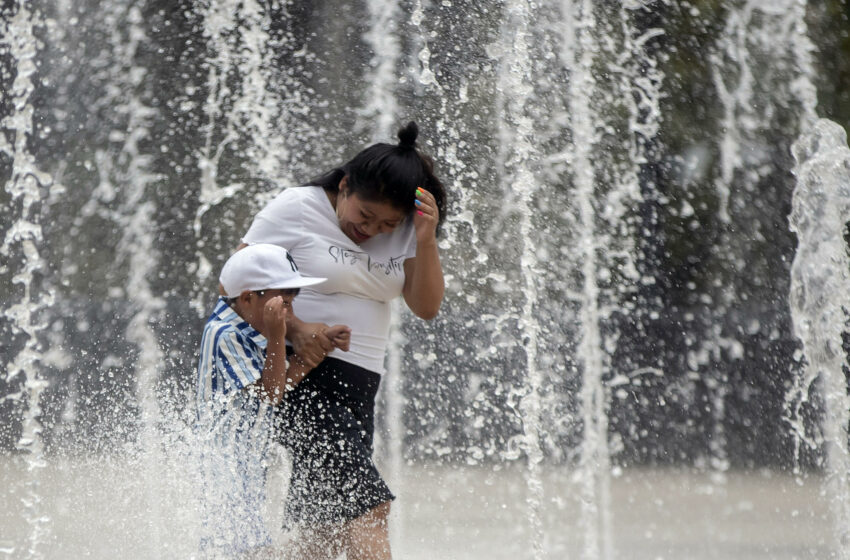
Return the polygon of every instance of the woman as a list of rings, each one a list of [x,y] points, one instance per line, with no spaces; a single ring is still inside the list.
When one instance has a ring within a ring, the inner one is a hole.
[[[431,320],[438,312],[445,290],[436,237],[445,209],[445,190],[433,172],[433,162],[416,149],[417,127],[413,121],[398,132],[399,145],[375,144],[358,153],[352,160],[303,187],[286,189],[257,215],[242,243],[277,243],[288,250],[306,275],[328,278],[325,283],[302,290],[287,323],[288,337],[296,353],[314,370],[292,391],[286,395],[280,409],[283,427],[281,441],[293,451],[293,469],[286,507],[287,521],[300,529],[295,555],[306,558],[333,558],[345,551],[349,560],[390,558],[387,519],[392,494],[372,462],[374,403],[383,368],[389,332],[390,301],[400,294],[416,316]],[[350,351],[337,351],[324,330],[335,323],[350,326]]]

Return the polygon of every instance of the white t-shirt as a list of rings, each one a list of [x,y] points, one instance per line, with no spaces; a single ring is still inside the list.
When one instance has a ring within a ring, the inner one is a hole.
[[[323,188],[315,186],[287,188],[258,213],[243,240],[244,244],[274,243],[288,250],[305,276],[326,277],[327,282],[304,288],[293,302],[293,310],[300,319],[309,322],[322,322],[329,325],[344,324],[352,328],[350,350],[346,352],[335,350],[329,355],[378,373],[383,373],[390,321],[390,301],[401,294],[405,279],[403,264],[406,259],[416,257],[416,239],[412,219],[407,218],[391,232],[376,235],[359,246],[341,231],[336,213]]]

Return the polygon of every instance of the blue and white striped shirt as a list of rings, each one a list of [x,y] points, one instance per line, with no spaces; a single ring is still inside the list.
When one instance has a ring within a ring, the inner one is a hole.
[[[206,407],[209,401],[218,400],[235,389],[240,390],[260,380],[265,360],[266,339],[231,308],[224,297],[219,299],[216,306],[206,323],[201,342],[200,358],[198,363],[197,396],[198,411]]]
[[[273,408],[250,386],[260,381],[266,357],[267,340],[235,312],[224,298],[220,298],[206,323],[202,337],[196,384],[196,406],[201,468],[204,481],[205,529],[201,546],[208,552],[214,550],[226,555],[240,554],[271,542],[261,512],[265,498],[265,477],[273,426]]]

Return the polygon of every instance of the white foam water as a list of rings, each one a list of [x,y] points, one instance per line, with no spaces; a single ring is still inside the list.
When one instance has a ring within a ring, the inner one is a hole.
[[[0,52],[14,60],[16,74],[10,90],[3,95],[11,106],[11,112],[2,119],[2,128],[11,131],[11,142],[0,130],[0,154],[11,159],[11,176],[5,186],[13,204],[21,205],[18,217],[6,232],[0,251],[4,261],[9,262],[12,252],[20,253],[22,264],[12,277],[14,300],[2,313],[12,323],[12,337],[23,339],[23,347],[13,356],[3,356],[4,379],[8,384],[20,383],[20,391],[12,395],[24,403],[22,430],[15,447],[25,459],[27,478],[23,485],[24,493],[16,498],[23,504],[22,518],[27,521],[27,535],[4,547],[6,552],[20,558],[43,558],[43,543],[50,538],[52,529],[51,511],[43,502],[42,475],[48,465],[42,434],[42,396],[48,384],[40,367],[43,350],[38,334],[46,327],[42,314],[53,302],[53,293],[36,277],[45,273],[46,263],[41,254],[42,230],[40,219],[41,206],[53,181],[49,175],[41,171],[29,146],[34,134],[34,108],[32,101],[38,54],[35,28],[44,24],[28,5],[21,3],[0,30]]]
[[[819,393],[824,402],[822,437],[826,444],[825,468],[827,475],[825,492],[833,512],[835,547],[841,559],[850,558],[850,452],[848,448],[848,427],[850,423],[850,397],[847,390],[845,370],[847,360],[843,337],[847,330],[848,314],[845,303],[850,297],[850,266],[845,239],[850,218],[850,150],[844,128],[831,121],[822,118],[794,144],[796,186],[789,220],[791,229],[797,234],[798,244],[791,272],[790,303],[796,336],[802,341],[805,364],[789,395],[790,419],[801,442],[820,437],[807,430],[801,415],[801,406]]]

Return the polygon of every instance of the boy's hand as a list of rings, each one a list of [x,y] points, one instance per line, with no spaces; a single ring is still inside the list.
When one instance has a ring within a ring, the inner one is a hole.
[[[335,325],[325,330],[325,334],[331,341],[335,347],[343,351],[348,351],[350,345],[351,329],[344,325]]]
[[[288,311],[285,302],[281,296],[277,296],[267,301],[263,310],[263,316],[265,325],[268,330],[270,339],[285,343],[285,337],[287,332],[286,321]]]

